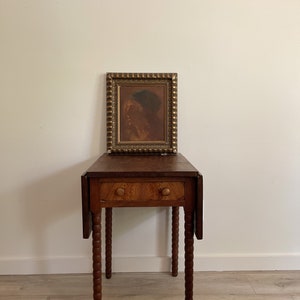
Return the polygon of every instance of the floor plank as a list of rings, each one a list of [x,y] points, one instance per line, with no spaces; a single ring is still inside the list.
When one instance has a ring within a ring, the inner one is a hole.
[[[300,300],[300,271],[292,271],[252,272],[196,272],[194,275],[194,300]],[[92,300],[92,276],[89,274],[72,274],[62,275],[56,275],[0,276],[0,300]],[[181,273],[175,278],[165,273],[118,273],[113,275],[111,279],[103,278],[103,300],[179,300],[184,299],[184,275]]]

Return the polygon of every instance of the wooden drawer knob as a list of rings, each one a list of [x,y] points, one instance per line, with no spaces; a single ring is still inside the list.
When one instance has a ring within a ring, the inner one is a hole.
[[[123,188],[117,188],[115,192],[117,196],[118,195],[119,196],[123,196],[125,193],[125,189]]]
[[[166,196],[170,195],[170,191],[171,192],[169,188],[164,188],[161,190],[161,194],[164,196]]]

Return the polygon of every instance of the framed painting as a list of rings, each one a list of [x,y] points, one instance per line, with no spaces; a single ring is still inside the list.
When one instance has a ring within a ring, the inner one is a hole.
[[[118,154],[175,154],[177,151],[177,73],[106,73],[107,111],[107,153]]]

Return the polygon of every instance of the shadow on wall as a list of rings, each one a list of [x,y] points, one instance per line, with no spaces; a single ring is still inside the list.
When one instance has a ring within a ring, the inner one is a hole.
[[[57,272],[59,262],[72,269],[68,264],[68,258],[82,256],[86,264],[91,260],[91,238],[85,241],[82,236],[81,197],[80,174],[92,163],[90,161],[81,163],[47,177],[38,180],[22,190],[22,199],[20,203],[21,217],[20,223],[23,227],[23,231],[27,233],[27,238],[31,243],[31,251],[33,259],[28,267],[27,273],[35,273],[44,274]],[[170,243],[171,229],[169,208],[119,208],[113,210],[113,240],[120,240],[117,255],[122,255],[122,251],[129,252],[124,255],[134,256],[138,254],[130,252],[137,250],[132,246],[136,244],[139,251],[144,251],[148,253],[137,253],[141,256],[149,256],[149,252],[154,256],[164,257],[170,255]],[[155,244],[150,244],[149,250],[146,246],[151,235]],[[102,222],[102,233],[104,238],[105,228],[103,215]],[[75,215],[75,219],[70,219],[71,215]],[[138,230],[138,236],[133,235]],[[113,253],[115,252],[113,241]],[[144,232],[143,236],[140,231]]]
[[[29,186],[23,190],[20,205],[22,222],[20,222],[24,228],[24,232],[28,232],[28,238],[31,242],[31,252],[36,259],[36,263],[33,267],[33,273],[47,273],[51,272],[48,260],[56,256],[66,257],[80,255],[76,250],[76,244],[79,248],[84,248],[82,237],[81,202],[80,175],[88,164],[84,162],[34,182]],[[72,222],[72,220],[64,220],[75,214],[78,215],[78,220]],[[90,252],[88,246],[85,251]]]
[[[171,242],[171,217],[170,213],[171,209],[169,207],[151,208],[146,208],[113,208],[113,242],[115,241],[119,246],[123,245],[122,249],[126,249],[126,255],[131,256],[135,255],[142,256],[154,256],[163,257],[170,255],[171,249],[170,240]],[[121,250],[115,251],[113,245],[113,252],[119,252],[118,255],[124,256],[124,254],[119,251]],[[141,251],[145,251],[148,253],[141,253]]]
[[[85,254],[90,255],[90,243],[83,240],[82,235],[81,200],[81,175],[93,162],[96,158],[95,153],[105,152],[106,136],[105,117],[106,113],[105,108],[105,74],[100,74],[96,81],[93,98],[87,107],[91,110],[86,113],[93,119],[87,121],[87,125],[90,126],[90,145],[82,145],[83,148],[88,148],[92,158],[61,170],[56,173],[40,178],[21,190],[20,205],[20,211],[21,220],[17,221],[24,227],[22,231],[29,235],[25,238],[31,243],[30,248],[30,254],[36,262],[32,273],[50,273],[49,268],[51,268],[49,261],[54,255],[61,258]],[[82,139],[83,135],[79,135],[78,143],[82,143]]]

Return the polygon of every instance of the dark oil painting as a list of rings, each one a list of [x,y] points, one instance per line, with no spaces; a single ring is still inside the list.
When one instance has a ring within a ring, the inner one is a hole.
[[[119,100],[119,142],[122,143],[162,143],[166,142],[167,114],[167,105],[168,93],[166,85],[157,85],[145,84],[141,85],[129,84],[125,85],[119,86],[118,94]]]

